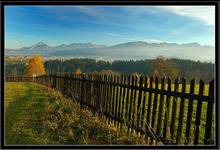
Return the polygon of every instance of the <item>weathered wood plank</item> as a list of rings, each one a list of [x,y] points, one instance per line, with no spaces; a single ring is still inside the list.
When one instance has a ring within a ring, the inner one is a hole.
[[[137,90],[134,90],[133,104],[132,109],[132,128],[136,128],[135,125],[136,110],[137,108],[136,102],[137,96]],[[134,85],[137,86],[138,82],[138,76],[136,75],[134,76],[135,80]]]
[[[189,140],[190,132],[192,117],[193,103],[193,99],[189,99],[188,106],[188,111],[187,118],[186,129],[185,140],[185,144],[188,144],[190,139]],[[195,79],[192,79],[190,83],[190,94],[193,94],[194,93],[195,85]]]
[[[130,104],[129,102],[130,107],[129,112],[128,125],[129,129],[131,127],[131,123],[132,111],[132,105],[133,105],[132,101],[133,101],[134,90],[132,87],[131,91]],[[132,78],[131,86],[134,86],[135,79],[133,75]]]
[[[122,121],[124,124],[124,117],[125,119],[124,114],[124,108],[126,111],[125,107],[126,108],[125,106],[126,102],[125,95],[126,97],[126,88],[123,88],[122,99],[122,108],[121,117],[123,121]],[[123,84],[126,84],[127,80],[126,82],[127,77],[125,75],[124,77]]]
[[[178,126],[177,135],[176,139],[177,143],[181,143],[182,137],[182,131],[183,121],[184,109],[185,99],[183,95],[181,98],[180,105],[179,120]],[[182,78],[182,93],[185,93],[186,87],[186,79],[184,78]]]
[[[176,116],[176,112],[177,108],[175,107],[177,107],[176,102],[177,104],[177,97],[173,97],[172,113],[171,123],[170,130],[171,138],[173,141],[174,143],[174,134],[175,128]],[[174,92],[177,92],[179,87],[178,80],[179,80],[178,77],[175,81]]]
[[[105,107],[107,108],[105,109],[106,111],[104,112],[108,113],[109,111],[109,103],[110,97],[109,99],[110,95],[109,97],[110,90],[110,86],[111,85],[107,84],[107,92],[106,103]],[[106,79],[109,83],[110,78],[109,74],[108,76],[107,74],[107,79]]]
[[[164,98],[164,94],[161,94],[160,97],[160,101],[159,108],[157,125],[156,133],[159,137],[163,137],[161,136],[162,124],[162,118],[163,112]],[[163,77],[162,80],[161,88],[163,92],[165,89],[165,77]]]
[[[206,122],[205,133],[204,144],[206,145],[211,144],[211,136],[212,124],[213,112],[214,98],[212,99],[208,102],[206,117]],[[214,78],[211,82],[210,80],[209,87],[209,96],[215,97],[214,96]],[[217,140],[216,142],[218,142]]]
[[[127,127],[129,123],[128,124],[129,120],[129,103],[130,95],[129,97],[130,93],[130,90],[131,89],[127,88],[126,99],[126,109],[125,109],[126,123]],[[127,81],[127,85],[130,85],[131,83],[131,77],[129,74]]]
[[[152,93],[153,92],[149,91],[148,102],[147,117],[146,121],[147,119],[146,124],[146,130],[149,131],[150,123],[150,121],[151,117],[150,119],[151,115],[151,109],[152,105],[151,107],[152,103]],[[154,81],[153,77],[150,77],[150,86],[151,90],[153,86],[153,79]]]
[[[138,105],[137,108],[138,106],[137,113],[137,117],[138,115],[137,120],[137,127],[140,128],[140,124],[141,112],[141,108],[142,98],[143,92],[141,91],[139,91],[138,101]],[[143,86],[143,76],[140,77],[139,86]]]
[[[117,115],[120,119],[121,121],[122,117],[122,101],[123,103],[122,94],[124,89],[122,88],[124,87],[120,87],[119,92],[119,104],[118,115]],[[123,84],[123,80],[124,78],[123,73],[120,77],[120,82],[119,80],[120,84]]]
[[[115,108],[115,116],[118,117],[118,109],[119,105],[118,107],[119,103],[119,97],[118,99],[119,93],[119,86],[116,86],[116,92],[115,96],[116,94],[115,103],[116,107]],[[116,83],[120,83],[119,79],[120,80],[119,76],[118,75],[116,78]]]
[[[103,84],[103,102],[102,106],[103,110],[103,113],[106,112],[106,106],[105,108],[106,105],[107,96],[106,98],[107,95],[107,84]],[[108,75],[104,74],[103,79],[103,81],[107,81],[107,76]]]
[[[197,105],[196,115],[195,124],[194,139],[194,143],[195,145],[198,144],[199,137],[200,121],[201,117],[202,101],[203,100],[199,99]],[[203,95],[204,89],[204,80],[203,82],[200,78],[199,91],[199,95]]]
[[[151,127],[154,129],[155,128],[156,118],[157,102],[158,102],[158,93],[156,92],[154,96],[153,109],[152,114],[152,118]],[[158,89],[158,79],[156,76],[155,81],[155,89]]]
[[[110,99],[110,103],[109,101],[110,104],[110,106],[109,109],[110,107],[109,112],[112,116],[112,111],[113,107],[112,103],[113,99],[112,96],[113,98],[112,94],[113,96],[113,85],[111,85],[110,88],[110,95],[109,93]],[[113,75],[111,75],[110,80],[110,82],[113,82]]]
[[[163,137],[164,141],[167,141],[166,136],[167,136],[168,126],[168,122],[170,114],[170,97],[171,97],[169,93],[167,96],[166,104],[165,113],[164,125],[163,130]],[[171,90],[172,82],[169,76],[168,78],[168,94]]]
[[[147,97],[145,92],[142,93],[144,93],[143,96],[143,102],[142,109],[141,122],[141,128],[145,127],[144,126],[144,117],[146,110],[146,105]],[[144,86],[145,87],[149,86],[148,85],[148,79],[145,75]]]
[[[116,91],[115,93],[116,89],[116,86],[113,87],[113,92],[112,105],[112,115],[115,116],[115,110],[114,112],[115,108],[115,97]],[[116,75],[114,75],[113,81],[115,84],[116,80]]]

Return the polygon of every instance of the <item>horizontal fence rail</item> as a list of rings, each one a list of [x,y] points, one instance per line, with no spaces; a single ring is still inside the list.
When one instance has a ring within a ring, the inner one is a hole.
[[[35,82],[49,86],[62,92],[65,96],[70,97],[80,103],[81,107],[89,107],[95,112],[117,122],[118,124],[127,126],[129,131],[134,130],[138,133],[153,140],[160,141],[164,144],[187,144],[214,145],[215,133],[214,120],[215,116],[214,89],[214,79],[207,84],[206,84],[201,79],[198,84],[195,83],[195,79],[192,79],[188,85],[185,78],[177,79],[173,82],[172,82],[171,78],[162,78],[161,80],[156,77],[151,77],[131,75],[127,76],[123,75],[118,76],[114,75],[87,74],[75,75],[46,75],[33,78],[29,77],[6,77],[6,81],[14,81],[21,82],[26,81],[31,82]]]

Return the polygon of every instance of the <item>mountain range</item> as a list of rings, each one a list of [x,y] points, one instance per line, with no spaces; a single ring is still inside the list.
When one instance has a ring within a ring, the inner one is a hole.
[[[140,41],[123,43],[110,46],[94,44],[92,43],[79,43],[63,44],[56,46],[50,46],[45,43],[41,41],[33,45],[28,47],[24,47],[17,49],[6,49],[5,52],[6,55],[30,55],[39,54],[43,56],[70,57],[86,57],[90,58],[95,57],[103,58],[104,60],[109,59],[135,59],[133,60],[142,59],[153,59],[160,55],[170,58],[174,58],[187,59],[205,61],[214,61],[215,57],[215,49],[213,46],[201,45],[198,43],[188,43],[184,44],[170,43],[165,42],[161,43],[151,43]]]

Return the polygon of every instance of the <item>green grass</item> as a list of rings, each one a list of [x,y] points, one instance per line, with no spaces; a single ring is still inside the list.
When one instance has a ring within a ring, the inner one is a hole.
[[[42,135],[41,134],[40,132],[36,132],[37,130],[35,129],[41,129],[42,127],[40,121],[44,112],[44,99],[46,96],[42,91],[40,92],[35,85],[26,83],[7,83],[6,86],[6,99],[5,104],[6,102],[5,124],[6,140],[6,144],[28,144],[26,143],[32,144],[43,143],[47,142],[47,137]]]
[[[65,98],[58,92],[48,89],[44,86],[37,85],[32,83],[6,83],[6,90],[5,104],[6,110],[6,144],[145,144],[146,141],[141,140],[134,136],[128,135],[123,132],[119,135],[118,129],[112,124],[108,125],[105,119],[94,116],[92,114],[88,109],[81,110],[77,104]],[[202,102],[201,123],[199,133],[199,144],[203,144],[205,129],[207,102]],[[193,144],[195,121],[197,105],[197,99],[193,103],[193,107],[191,128],[190,137],[190,144]],[[184,108],[182,139],[184,144],[188,107],[188,99],[185,99]],[[176,119],[174,137],[176,138],[177,134],[178,122],[179,117],[180,97],[177,101]],[[168,121],[168,127],[171,123],[171,116],[173,100],[172,96],[170,102],[170,115]],[[146,104],[144,118],[144,122],[146,122],[146,115],[148,103],[148,93],[146,93]],[[155,127],[157,127],[158,115],[158,107],[160,100],[160,95],[158,99],[157,111],[156,116],[150,116],[156,118]],[[204,95],[208,95],[208,85],[205,85]],[[199,85],[195,85],[195,93],[198,94],[199,89]],[[90,101],[94,101],[96,97],[88,96]],[[170,139],[170,127],[168,129],[167,139]],[[214,127],[212,127],[212,140],[214,140]],[[162,128],[163,125],[165,111],[163,112],[162,119]],[[152,110],[154,98],[154,94],[153,93],[151,109]],[[136,107],[138,100],[138,92],[137,90],[136,103]],[[187,84],[186,91],[189,92],[189,84]],[[165,98],[163,109],[165,110],[166,97]],[[180,84],[178,91],[181,91],[181,86]],[[125,95],[125,100],[127,97],[127,92]],[[174,89],[174,85],[172,85],[172,90]],[[125,113],[123,117],[126,119]],[[213,126],[214,124],[214,116],[213,118]],[[163,128],[160,132],[163,133]],[[135,114],[135,121],[137,117]]]
[[[117,128],[112,124],[107,124],[105,119],[95,116],[87,109],[80,109],[78,104],[69,99],[64,98],[60,93],[53,90],[44,86],[31,83],[14,83],[6,82],[5,107],[5,137],[6,145],[15,144],[20,144],[24,145],[31,144],[38,144],[42,145],[47,144],[72,144],[76,145],[80,144],[84,145],[85,144],[109,144],[107,145],[116,144],[146,144],[146,140],[142,140],[135,135],[126,134],[126,132],[119,133]]]

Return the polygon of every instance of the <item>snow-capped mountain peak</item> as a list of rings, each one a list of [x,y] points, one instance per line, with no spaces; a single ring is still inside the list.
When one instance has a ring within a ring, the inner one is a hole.
[[[41,41],[31,46],[30,49],[48,49],[50,47],[48,45]]]

